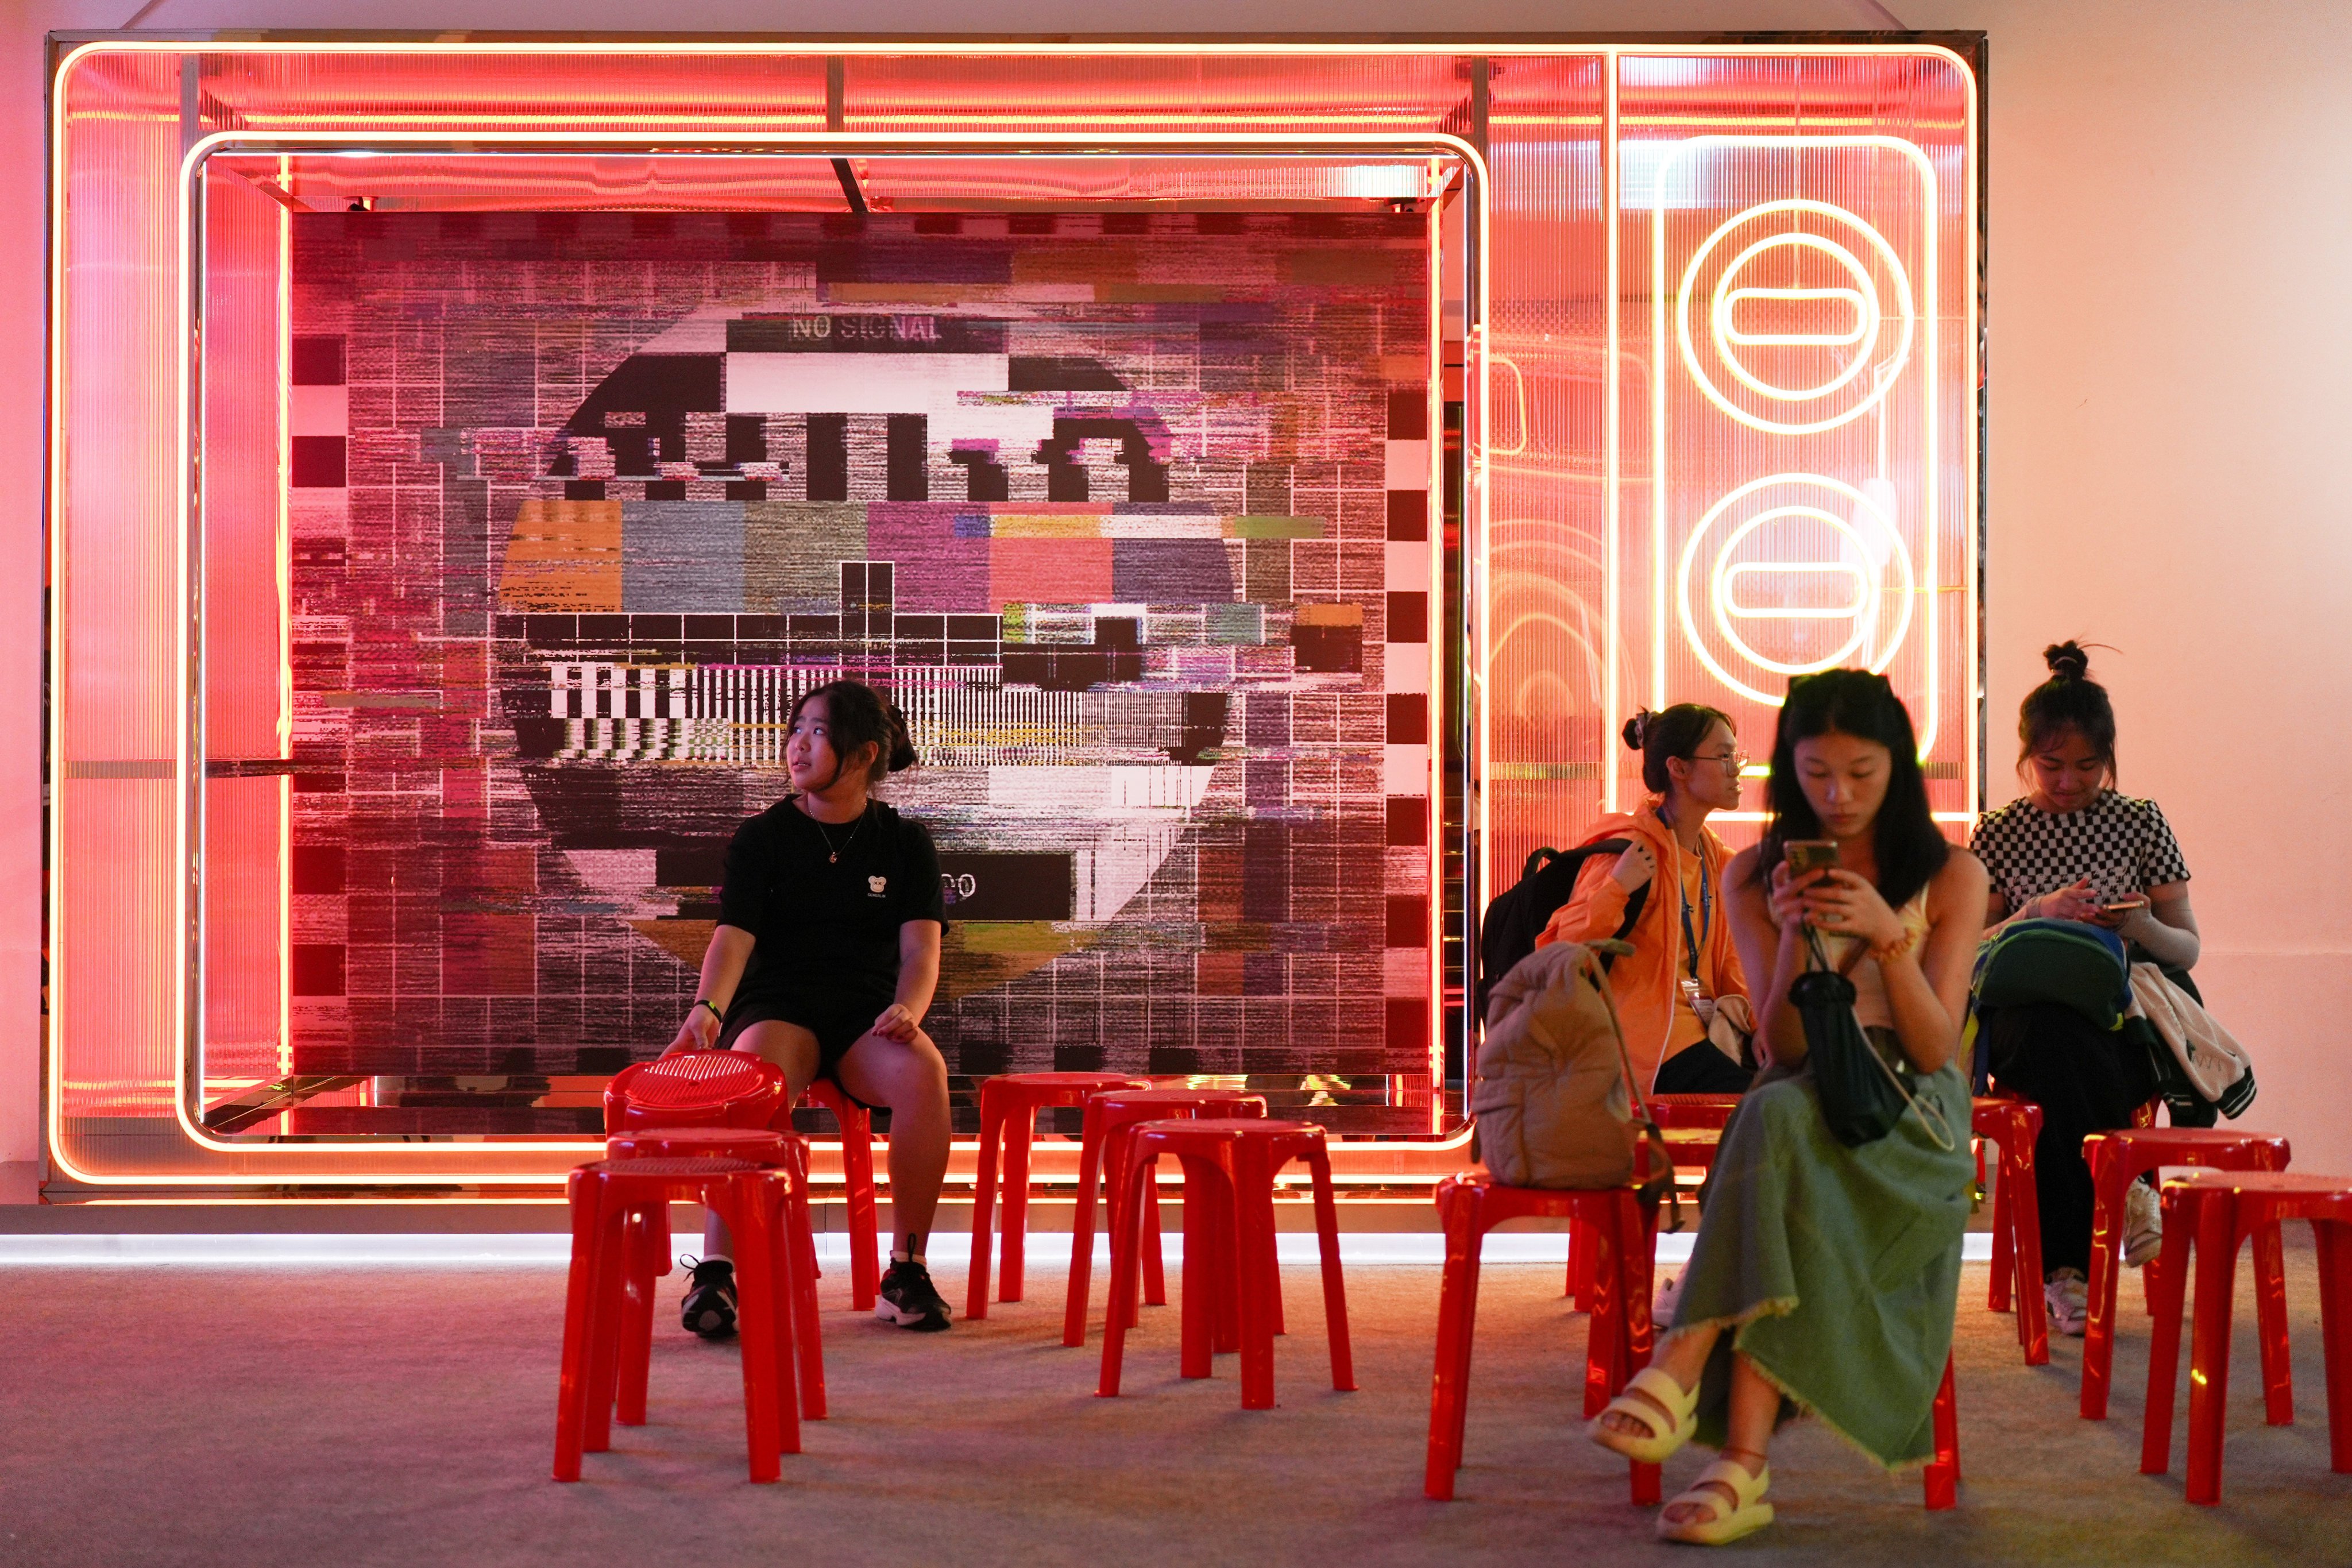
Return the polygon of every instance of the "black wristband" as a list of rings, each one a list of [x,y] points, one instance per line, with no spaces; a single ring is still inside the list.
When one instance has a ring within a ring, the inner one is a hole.
[[[708,1008],[711,1011],[714,1017],[723,1023],[724,1016],[719,1008],[707,998],[698,998],[692,1005]]]

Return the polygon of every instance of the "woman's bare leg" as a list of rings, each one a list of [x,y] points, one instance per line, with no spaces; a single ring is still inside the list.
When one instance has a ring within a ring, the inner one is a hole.
[[[893,1254],[921,1254],[922,1238],[931,1228],[948,1161],[950,1128],[945,1061],[931,1040],[919,1030],[909,1041],[898,1041],[870,1033],[860,1037],[840,1061],[835,1076],[852,1098],[892,1110],[887,1164],[896,1234]]]
[[[816,1075],[820,1049],[815,1036],[804,1027],[779,1019],[750,1025],[735,1039],[732,1049],[758,1056],[784,1070],[790,1086],[789,1103],[795,1102]],[[704,1242],[705,1258],[731,1258],[731,1237],[725,1224],[715,1212],[707,1212]]]
[[[1765,1468],[1769,1442],[1778,1417],[1780,1392],[1754,1368],[1746,1356],[1734,1354],[1726,1440],[1720,1451],[1723,1458],[1739,1466],[1753,1478]],[[1663,1515],[1670,1522],[1679,1524],[1705,1518],[1708,1510],[1696,1502],[1676,1502],[1668,1504]],[[1736,1507],[1738,1499],[1726,1483],[1711,1480],[1705,1489],[1717,1493],[1726,1504]]]

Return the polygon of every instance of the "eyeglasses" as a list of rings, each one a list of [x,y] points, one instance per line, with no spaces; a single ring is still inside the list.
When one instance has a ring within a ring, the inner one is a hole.
[[[1736,772],[1744,768],[1749,759],[1743,751],[1735,750],[1729,752],[1716,754],[1694,754],[1687,759],[1692,762],[1709,762],[1726,764]]]

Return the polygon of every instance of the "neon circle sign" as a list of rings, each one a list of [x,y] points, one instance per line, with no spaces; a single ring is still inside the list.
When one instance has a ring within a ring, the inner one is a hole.
[[[1908,636],[1916,585],[1912,557],[1894,521],[1859,488],[1822,474],[1783,473],[1748,481],[1711,506],[1685,542],[1676,576],[1680,628],[1692,652],[1718,679],[1754,700],[1777,707],[1784,696],[1754,684],[1759,676],[1793,677],[1832,668],[1861,653],[1873,671],[1885,671]],[[1738,552],[1767,528],[1790,523],[1824,527],[1840,542],[1835,558],[1797,559],[1776,553],[1742,561]],[[1785,658],[1756,646],[1763,632],[1743,630],[1739,623],[1833,623],[1846,622],[1846,636],[1835,646]],[[1828,603],[1773,604],[1741,598],[1743,578],[1801,579],[1808,575],[1849,584],[1847,597]],[[1748,511],[1741,503],[1774,489],[1816,494]]]
[[[1893,247],[1876,228],[1847,209],[1816,200],[1791,197],[1755,205],[1727,219],[1694,251],[1685,270],[1675,301],[1676,327],[1684,364],[1701,392],[1722,411],[1752,428],[1782,435],[1813,434],[1841,426],[1880,402],[1910,356],[1919,323],[1908,275]],[[1708,335],[1717,357],[1734,381],[1769,403],[1793,405],[1817,402],[1854,383],[1865,367],[1876,367],[1869,390],[1850,405],[1823,417],[1782,419],[1740,406],[1708,373],[1695,342],[1693,316],[1700,271],[1709,258],[1740,226],[1778,213],[1808,215],[1858,233],[1867,250],[1877,258],[1893,287],[1895,337],[1891,352],[1878,355],[1889,315],[1872,269],[1853,247],[1828,237],[1790,227],[1748,244],[1723,269],[1707,299]],[[1790,302],[1837,300],[1855,311],[1854,330],[1840,333],[1755,333],[1739,331],[1735,319],[1739,303],[1754,298]],[[1741,346],[1849,348],[1853,351],[1843,370],[1817,385],[1791,387],[1770,382],[1741,361]],[[1753,262],[1784,250],[1822,254],[1844,273],[1852,288],[1799,288],[1739,287],[1738,279]]]

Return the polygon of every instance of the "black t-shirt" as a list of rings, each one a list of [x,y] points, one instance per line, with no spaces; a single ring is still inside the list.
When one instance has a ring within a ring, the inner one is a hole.
[[[741,825],[729,848],[720,899],[720,922],[750,932],[757,941],[736,996],[816,994],[863,1001],[877,1012],[893,999],[900,964],[900,926],[909,921],[932,920],[946,928],[938,855],[924,826],[876,801],[855,824],[818,824],[787,799]]]

